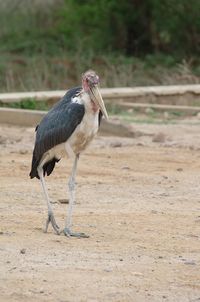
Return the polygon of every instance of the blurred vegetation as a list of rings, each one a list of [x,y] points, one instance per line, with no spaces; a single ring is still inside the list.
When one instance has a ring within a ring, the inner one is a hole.
[[[173,111],[160,111],[149,107],[142,111],[140,108],[129,109],[129,110],[124,109],[119,105],[108,103],[106,106],[109,115],[111,115],[117,119],[127,123],[136,123],[159,124],[168,124],[176,123],[184,118],[188,117],[188,112],[175,110]],[[0,103],[0,107],[36,110],[42,110],[47,111],[52,107],[52,103],[40,100],[40,101],[33,99],[25,99],[24,101],[18,102]],[[190,116],[196,116],[196,113],[194,113],[189,115]],[[195,123],[199,124],[198,119]]]
[[[19,102],[12,102],[4,103],[0,101],[0,107],[13,108],[23,109],[38,110],[48,110],[52,107],[46,101],[31,99],[28,98],[28,99],[23,100]]]
[[[88,68],[93,68],[100,73],[102,80],[102,86],[128,86],[185,83],[200,83],[200,62],[199,58],[200,50],[200,1],[194,0],[128,0],[124,1],[110,0],[24,0],[0,0],[0,91],[59,89],[65,89],[80,82],[80,74]]]

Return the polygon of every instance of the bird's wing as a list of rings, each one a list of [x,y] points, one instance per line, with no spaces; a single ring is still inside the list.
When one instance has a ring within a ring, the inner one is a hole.
[[[85,110],[83,104],[74,103],[70,100],[74,97],[82,90],[79,86],[78,88],[74,88],[68,91],[61,101],[54,106],[45,116],[37,128],[36,138],[34,151],[34,155],[37,160],[40,160],[43,154],[55,146],[66,141],[71,135],[73,133],[77,126],[81,121],[83,117]]]

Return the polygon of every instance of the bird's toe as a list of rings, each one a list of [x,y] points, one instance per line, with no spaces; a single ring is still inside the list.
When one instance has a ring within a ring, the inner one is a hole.
[[[46,223],[45,233],[47,232],[49,224],[51,223],[52,226],[57,235],[58,235],[60,234],[59,227],[56,222],[55,218],[52,212],[48,212],[48,215]]]
[[[64,228],[63,232],[65,236],[69,237],[84,238],[89,238],[89,235],[85,235],[87,234],[80,232],[82,233],[76,233],[72,232],[69,228]]]

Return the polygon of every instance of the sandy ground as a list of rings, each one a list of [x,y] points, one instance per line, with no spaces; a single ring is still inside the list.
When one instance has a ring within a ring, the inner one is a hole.
[[[0,301],[50,301],[66,302],[71,301],[117,301],[121,302],[136,301],[200,301],[200,125],[187,122],[188,121],[173,125],[155,125],[135,124],[136,137],[128,139],[115,137],[97,137],[91,146],[81,157],[78,168],[77,185],[77,203],[74,210],[73,227],[74,231],[82,231],[90,235],[88,239],[67,238],[63,235],[56,236],[50,226],[47,234],[43,233],[46,216],[46,207],[38,179],[30,180],[28,176],[30,165],[34,133],[33,129],[29,129],[0,126],[0,279]],[[57,166],[52,176],[47,179],[48,187],[58,224],[63,229],[67,205],[58,201],[67,198],[67,180],[71,166],[70,160],[63,159]]]

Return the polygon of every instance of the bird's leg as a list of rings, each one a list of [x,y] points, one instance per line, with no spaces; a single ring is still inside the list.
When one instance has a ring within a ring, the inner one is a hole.
[[[68,214],[65,227],[63,231],[65,235],[70,237],[71,236],[81,238],[86,238],[90,237],[83,233],[73,233],[71,230],[72,220],[73,206],[75,202],[75,181],[77,166],[79,155],[76,155],[75,158],[71,174],[69,180],[68,184],[69,190],[69,205]]]
[[[41,184],[44,194],[45,198],[47,202],[48,211],[48,215],[46,223],[46,226],[44,232],[47,232],[48,227],[49,223],[51,223],[53,228],[58,235],[60,234],[59,229],[59,227],[56,222],[54,216],[51,204],[49,198],[45,182],[43,174],[43,168],[41,167],[38,168],[38,172],[40,179]]]

